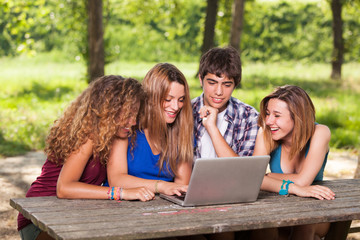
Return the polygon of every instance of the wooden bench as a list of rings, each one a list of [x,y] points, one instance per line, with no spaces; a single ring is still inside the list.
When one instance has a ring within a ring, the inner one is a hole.
[[[286,197],[274,193],[260,192],[258,200],[252,203],[219,205],[187,208],[176,205],[159,198],[149,202],[129,201],[120,202],[105,200],[66,200],[53,197],[27,198],[11,199],[9,204],[22,213],[41,229],[57,239],[143,239],[216,233],[221,232],[248,230],[326,222],[332,222],[331,229],[325,239],[345,240],[352,220],[360,219],[360,179],[343,180],[323,181],[322,184],[331,188],[336,194],[336,199],[331,201],[302,198],[294,196]]]

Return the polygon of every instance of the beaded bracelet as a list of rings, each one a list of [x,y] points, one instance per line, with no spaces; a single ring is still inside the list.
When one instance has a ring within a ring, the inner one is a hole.
[[[283,182],[281,186],[281,188],[279,192],[279,195],[287,195],[289,194],[288,192],[289,186],[291,183],[295,183],[293,181],[289,180],[283,180]],[[285,184],[285,189],[284,187]]]
[[[111,200],[122,200],[123,198],[123,188],[117,187],[109,187],[108,192],[107,190],[108,199]]]

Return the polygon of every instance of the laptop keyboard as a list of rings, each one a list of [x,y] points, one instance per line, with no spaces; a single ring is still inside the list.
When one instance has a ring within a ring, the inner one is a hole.
[[[176,195],[173,196],[178,199],[183,200],[185,199],[186,193],[184,193],[180,196]]]

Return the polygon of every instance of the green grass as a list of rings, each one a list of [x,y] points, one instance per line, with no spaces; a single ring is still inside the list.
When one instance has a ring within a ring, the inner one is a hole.
[[[5,156],[18,155],[30,150],[41,150],[44,146],[44,140],[53,121],[59,117],[64,109],[87,85],[84,78],[86,69],[82,62],[69,62],[55,55],[49,54],[42,54],[34,58],[19,57],[15,58],[0,58],[0,82],[1,86],[0,93],[0,155]],[[279,85],[290,84],[298,85],[306,90],[313,100],[317,111],[317,122],[328,125],[332,131],[331,147],[336,148],[358,150],[360,145],[360,63],[348,63],[343,66],[343,82],[336,82],[329,79],[330,71],[330,64],[303,64],[292,62],[267,64],[259,63],[244,63],[243,72],[242,88],[234,90],[234,96],[258,109],[261,99]],[[106,74],[118,74],[128,77],[132,77],[140,80],[155,63],[133,62],[115,62],[106,66]],[[172,62],[184,73],[189,82],[192,98],[201,94],[202,90],[197,79],[194,77],[198,67],[198,62],[186,63]]]

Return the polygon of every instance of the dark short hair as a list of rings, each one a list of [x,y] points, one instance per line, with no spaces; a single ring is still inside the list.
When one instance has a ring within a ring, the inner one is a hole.
[[[216,47],[209,50],[201,57],[199,69],[199,75],[202,81],[208,73],[214,74],[219,77],[225,75],[228,79],[234,79],[235,87],[240,83],[241,79],[242,70],[240,57],[238,51],[234,48],[229,46],[222,48]]]

